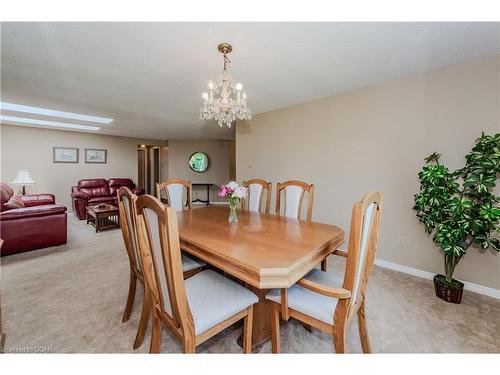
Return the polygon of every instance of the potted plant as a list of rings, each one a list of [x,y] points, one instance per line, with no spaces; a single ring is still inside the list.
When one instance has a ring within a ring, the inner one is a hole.
[[[496,187],[497,176],[500,172],[500,134],[488,135],[483,134],[476,140],[471,152],[466,157],[466,162],[464,167],[453,172],[439,162],[441,155],[435,152],[425,159],[426,164],[418,175],[421,184],[419,193],[414,196],[414,209],[419,220],[424,225],[426,233],[433,234],[433,240],[441,249],[444,255],[445,275],[435,275],[434,280],[436,295],[447,302],[460,303],[464,284],[452,278],[455,268],[470,246],[479,247],[484,253],[489,249],[498,252],[500,247],[498,235],[500,218],[499,197],[494,195],[491,191]]]

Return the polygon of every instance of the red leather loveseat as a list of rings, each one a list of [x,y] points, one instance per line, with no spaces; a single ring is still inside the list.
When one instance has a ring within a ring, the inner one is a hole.
[[[13,189],[8,185],[4,183],[0,183],[0,237],[4,242],[1,252],[2,256],[36,249],[65,244],[67,241],[67,221],[66,206],[55,205],[55,197],[51,194],[45,194],[18,196],[14,197],[18,203],[18,208],[14,208],[9,201],[14,195]]]
[[[117,206],[117,192],[120,187],[125,186],[129,188],[134,194],[141,195],[145,193],[144,189],[135,188],[135,185],[131,179],[125,178],[113,178],[108,180],[104,179],[85,179],[78,181],[78,185],[72,187],[72,199],[73,211],[80,220],[86,219],[86,207],[89,205],[95,205],[103,203],[111,204]]]

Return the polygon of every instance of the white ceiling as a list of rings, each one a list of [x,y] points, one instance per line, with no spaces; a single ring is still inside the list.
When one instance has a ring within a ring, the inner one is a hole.
[[[244,84],[249,98],[248,102],[254,113],[259,113],[446,65],[466,59],[500,53],[500,23],[1,23],[1,96],[2,101],[98,116],[111,117],[116,121],[102,128],[99,133],[159,139],[186,139],[197,138],[230,139],[234,137],[233,129],[222,129],[214,122],[198,120],[198,110],[207,82],[222,70],[222,59],[216,49],[218,42],[229,41],[234,48],[231,54],[233,76]]]

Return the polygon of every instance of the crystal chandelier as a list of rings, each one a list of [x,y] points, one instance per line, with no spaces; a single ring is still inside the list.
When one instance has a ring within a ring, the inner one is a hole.
[[[200,119],[205,120],[209,120],[216,119],[220,127],[225,125],[230,127],[235,120],[251,120],[251,112],[246,103],[246,94],[243,90],[243,86],[240,82],[235,84],[233,79],[227,70],[228,64],[231,62],[227,56],[232,50],[232,46],[227,43],[218,44],[218,51],[223,54],[224,66],[222,73],[216,78],[215,82],[210,81],[208,85],[208,92],[202,93],[203,105],[200,109]]]

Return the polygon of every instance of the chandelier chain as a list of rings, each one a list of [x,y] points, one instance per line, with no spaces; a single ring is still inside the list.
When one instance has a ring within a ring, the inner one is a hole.
[[[228,58],[226,53],[223,54],[224,60],[224,71],[226,71],[227,65],[229,63],[231,63],[230,59]]]

